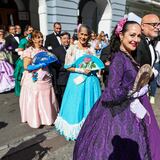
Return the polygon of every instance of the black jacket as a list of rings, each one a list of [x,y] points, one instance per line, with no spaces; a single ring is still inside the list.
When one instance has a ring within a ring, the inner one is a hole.
[[[19,44],[16,39],[15,39],[13,35],[9,34],[5,39],[6,40],[5,44],[5,48],[9,51],[12,52],[12,57],[14,65],[19,57],[18,53],[14,50],[17,49]]]
[[[149,44],[148,44],[146,39],[144,35],[142,35],[140,44],[139,45],[137,49],[137,61],[140,65],[141,66],[145,64],[148,64],[152,66],[152,61],[156,61],[154,60],[152,60],[151,54],[149,46]]]
[[[58,47],[60,46],[60,44],[55,34],[53,33],[46,36],[45,44],[45,48],[49,51],[53,53],[53,50]],[[48,49],[51,47],[53,49]]]
[[[59,46],[59,47],[53,50],[53,52],[57,57],[59,61],[59,63],[57,64],[55,64],[56,74],[56,84],[59,85],[64,85],[64,87],[67,83],[69,75],[69,70],[68,72],[65,68],[64,70],[64,65],[65,61],[66,51],[62,45]]]
[[[9,34],[5,39],[6,40],[5,44],[5,48],[8,50],[14,52],[12,53],[16,52],[15,49],[18,48],[18,44],[19,45],[17,41],[16,40],[13,35]],[[10,49],[10,47],[11,45],[12,49]]]

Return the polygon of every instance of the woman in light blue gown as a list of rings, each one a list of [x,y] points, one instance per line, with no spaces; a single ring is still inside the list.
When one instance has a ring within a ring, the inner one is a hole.
[[[86,118],[92,107],[99,97],[100,97],[101,93],[100,83],[98,78],[97,77],[95,72],[91,72],[90,70],[86,69],[79,68],[75,68],[74,62],[80,57],[81,57],[86,54],[96,55],[94,49],[89,46],[88,41],[90,37],[90,31],[88,27],[84,25],[81,25],[78,32],[78,42],[74,45],[70,46],[70,47],[67,51],[67,53],[65,59],[65,68],[70,71],[70,75],[68,81],[62,101],[62,102],[59,114],[55,122],[55,127],[60,133],[62,135],[68,140],[74,140],[76,139],[81,128]]]

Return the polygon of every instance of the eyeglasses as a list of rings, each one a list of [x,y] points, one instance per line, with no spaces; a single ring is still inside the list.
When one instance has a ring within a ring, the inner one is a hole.
[[[159,26],[160,24],[160,22],[156,23],[144,23],[142,24],[147,24],[155,28]]]

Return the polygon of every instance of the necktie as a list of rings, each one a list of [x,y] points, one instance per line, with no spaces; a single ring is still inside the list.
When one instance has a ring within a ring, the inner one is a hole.
[[[61,35],[57,33],[56,32],[56,37],[59,37]]]
[[[151,40],[147,42],[152,45],[154,48],[155,42],[154,40]]]
[[[65,46],[66,51],[69,47],[70,46]]]

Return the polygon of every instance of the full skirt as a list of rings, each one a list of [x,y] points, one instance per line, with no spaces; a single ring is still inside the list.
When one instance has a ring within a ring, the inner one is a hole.
[[[32,74],[27,72],[25,70],[22,78],[22,86],[20,96],[20,101],[21,121],[23,122],[27,122],[31,128],[37,128],[41,126],[39,125],[52,125],[54,122],[57,116],[58,109],[58,105],[52,85],[50,78],[45,79],[40,81],[33,82],[32,78]]]
[[[76,142],[74,150],[73,159],[76,160],[159,160],[160,156],[159,152],[160,152],[159,146],[160,142],[160,131],[154,115],[150,104],[147,95],[141,98],[141,103],[145,106],[148,111],[150,116],[146,116],[144,120],[137,120],[134,114],[130,111],[129,107],[119,114],[113,117],[109,109],[102,106],[101,100],[97,101],[95,105],[88,116],[81,130]]]
[[[77,85],[74,83],[74,79],[78,76],[80,76],[80,74],[76,73],[71,73],[69,77],[65,92],[62,101],[60,112],[55,122],[55,126],[58,131],[59,131],[61,135],[64,135],[67,140],[75,140],[77,137],[81,128],[81,127],[87,116],[94,104],[100,96],[101,92],[99,80],[95,75],[87,76],[83,77],[86,79],[82,83]]]
[[[13,72],[14,72],[13,68],[7,61],[3,60],[1,61],[0,62],[0,93],[1,93],[12,90],[15,86],[15,82],[13,76]]]
[[[16,96],[20,96],[21,85],[21,81],[24,70],[23,64],[23,60],[20,58],[16,61],[14,73],[15,83],[15,94]]]

